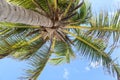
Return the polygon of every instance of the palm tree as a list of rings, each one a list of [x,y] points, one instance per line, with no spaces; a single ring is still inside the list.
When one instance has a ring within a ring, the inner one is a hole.
[[[118,9],[116,12],[112,17],[109,17],[108,13],[101,13],[96,17],[91,15],[91,6],[83,1],[77,0],[0,0],[0,57],[1,59],[8,56],[16,59],[23,60],[30,60],[29,64],[30,64],[32,68],[28,69],[27,72],[26,76],[23,78],[26,78],[30,80],[37,80],[38,77],[44,68],[48,61],[49,61],[56,65],[60,63],[65,62],[70,63],[70,60],[76,56],[75,52],[79,52],[82,56],[87,58],[92,61],[101,61],[103,66],[110,74],[115,75],[118,79],[119,80],[120,72],[119,64],[116,63],[116,59],[111,59],[111,55],[116,45],[119,40],[120,28],[120,12]],[[108,51],[107,47],[109,47],[108,43],[110,38],[113,37],[113,43],[112,48]]]

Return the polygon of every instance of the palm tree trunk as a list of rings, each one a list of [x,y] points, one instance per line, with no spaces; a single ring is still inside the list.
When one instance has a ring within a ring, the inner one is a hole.
[[[1,22],[5,22],[20,23],[27,24],[37,26],[39,26],[52,27],[53,25],[52,21],[48,18],[38,13],[31,10],[26,9],[21,7],[16,6],[8,3],[4,0],[0,0],[0,20]]]

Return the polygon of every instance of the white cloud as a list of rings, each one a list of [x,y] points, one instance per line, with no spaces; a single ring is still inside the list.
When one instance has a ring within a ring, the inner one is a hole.
[[[85,69],[85,70],[90,71],[90,67],[87,66]]]
[[[88,65],[90,66],[85,67],[85,70],[90,71],[91,69],[95,69],[101,67],[102,65],[102,61],[97,62],[99,61],[94,61],[96,62],[92,62]]]
[[[63,77],[65,80],[69,80],[69,73],[68,69],[65,68],[64,71]]]
[[[91,62],[90,65],[91,68],[97,68],[101,66],[101,62],[95,61],[96,62]]]

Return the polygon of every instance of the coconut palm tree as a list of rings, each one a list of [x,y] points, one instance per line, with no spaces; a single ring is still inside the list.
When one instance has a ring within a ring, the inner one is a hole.
[[[119,40],[120,28],[120,10],[117,10],[115,14],[111,17],[106,13],[102,12],[96,17],[92,15],[91,10],[91,6],[83,1],[79,0],[0,0],[0,57],[1,59],[5,57],[10,57],[21,60],[30,60],[29,64],[31,65],[31,68],[27,70],[27,74],[24,78],[31,80],[37,80],[38,77],[44,68],[48,61],[56,65],[61,63],[64,62],[70,63],[71,59],[76,57],[76,53],[78,53],[82,56],[87,58],[92,61],[100,61],[104,69],[106,69],[110,74],[115,75],[118,79],[119,80],[120,72],[119,64],[116,63],[116,59],[111,59],[111,55],[115,47]],[[109,47],[108,43],[112,36],[113,40],[113,43],[111,49],[106,49]]]

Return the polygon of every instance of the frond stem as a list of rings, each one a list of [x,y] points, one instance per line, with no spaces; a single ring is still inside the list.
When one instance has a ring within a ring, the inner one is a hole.
[[[78,39],[82,42],[88,45],[94,49],[95,50],[99,52],[100,54],[101,52],[101,55],[108,58],[108,55],[106,54],[102,51],[97,48],[93,45],[81,38],[81,37],[74,34],[66,30],[63,31],[68,34],[69,34]]]
[[[41,36],[42,38],[42,35],[38,35],[38,36],[34,38],[27,42],[29,44],[30,44],[35,41],[39,39]]]
[[[57,2],[59,1],[55,0],[54,1],[54,5],[55,11],[57,8]]]
[[[63,16],[66,16],[67,12],[69,11],[70,7],[72,4],[73,0],[70,0],[70,2],[68,6],[63,14]]]
[[[107,31],[119,31],[120,33],[120,29],[116,28],[114,29],[111,27],[100,27],[102,28],[98,27],[93,27],[81,26],[67,26],[63,28],[70,29],[79,29],[92,30],[97,30],[104,31],[102,30]]]
[[[68,12],[70,13],[76,10],[82,6],[84,2],[84,0],[80,3],[80,4],[70,11]]]

